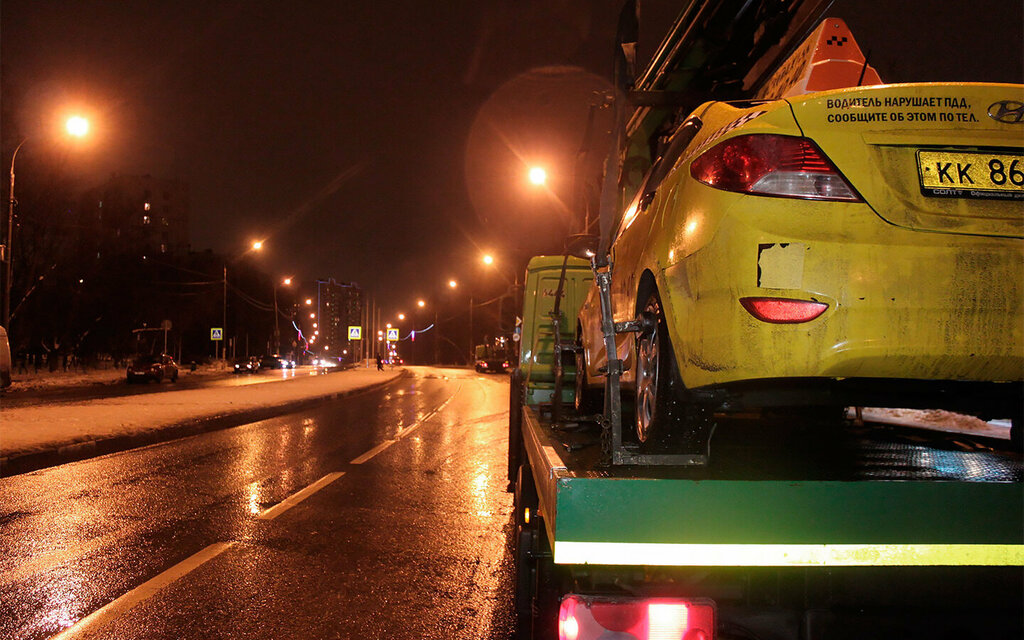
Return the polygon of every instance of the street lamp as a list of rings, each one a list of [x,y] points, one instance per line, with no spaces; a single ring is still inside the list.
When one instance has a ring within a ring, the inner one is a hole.
[[[89,122],[85,117],[75,115],[69,118],[66,123],[66,129],[69,135],[80,138],[88,134],[89,128],[90,127]]]
[[[538,186],[543,186],[546,182],[547,176],[546,171],[543,167],[535,166],[528,170],[528,178],[531,183]]]
[[[280,348],[279,316],[277,292],[278,286],[275,282],[273,289],[274,315],[274,353],[279,355],[281,353]],[[284,286],[290,286],[292,282],[291,277],[284,277],[280,283]]]
[[[18,153],[29,137],[22,139],[13,152],[11,161],[9,174],[10,178],[6,233],[0,246],[0,263],[4,264],[5,270],[0,281],[3,291],[0,297],[0,326],[10,329],[10,297],[13,284],[13,245],[15,194],[15,161]],[[82,116],[73,116],[66,121],[65,127],[69,135],[79,138],[84,137],[89,131],[89,121]]]

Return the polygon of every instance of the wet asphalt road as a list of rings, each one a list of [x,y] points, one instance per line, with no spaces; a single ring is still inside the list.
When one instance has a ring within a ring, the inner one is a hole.
[[[504,492],[507,437],[507,379],[451,369],[415,368],[415,373],[382,390],[340,400],[311,411],[0,480],[0,638],[47,639],[73,624],[60,638],[361,638],[505,639],[511,630],[511,495]]]

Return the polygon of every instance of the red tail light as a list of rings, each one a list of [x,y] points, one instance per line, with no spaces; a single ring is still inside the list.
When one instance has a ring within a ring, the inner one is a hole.
[[[718,144],[699,156],[691,165],[691,177],[703,183],[721,190],[762,195],[833,201],[860,201],[861,199],[836,168],[812,141],[806,138],[768,134],[751,134],[734,137]]]
[[[794,299],[751,297],[739,299],[742,306],[757,319],[765,322],[782,324],[807,322],[818,317],[828,308],[828,304],[819,302]]]
[[[559,640],[595,640],[612,637],[622,640],[714,640],[715,605],[709,600],[682,600],[659,598],[619,598],[570,595],[562,600],[559,617]]]

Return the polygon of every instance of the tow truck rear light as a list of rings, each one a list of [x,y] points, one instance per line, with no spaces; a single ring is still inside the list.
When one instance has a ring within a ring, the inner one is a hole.
[[[794,299],[759,297],[740,298],[741,305],[752,315],[759,320],[769,323],[787,324],[808,322],[820,316],[828,308],[828,304],[819,302]]]
[[[806,138],[768,134],[750,134],[735,137],[720,143],[699,156],[691,165],[690,171],[693,178],[716,189],[751,194],[819,200],[856,202],[862,200],[838,170],[812,141]]]
[[[714,640],[715,607],[712,601],[703,599],[627,598],[569,595],[562,600],[559,616],[559,640],[604,640],[608,638],[619,640]]]

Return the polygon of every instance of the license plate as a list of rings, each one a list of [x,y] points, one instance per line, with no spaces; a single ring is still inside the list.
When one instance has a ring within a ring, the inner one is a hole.
[[[917,154],[921,191],[925,196],[972,198],[1007,199],[1024,199],[1024,155],[1000,153],[942,151],[928,151],[920,150]]]

